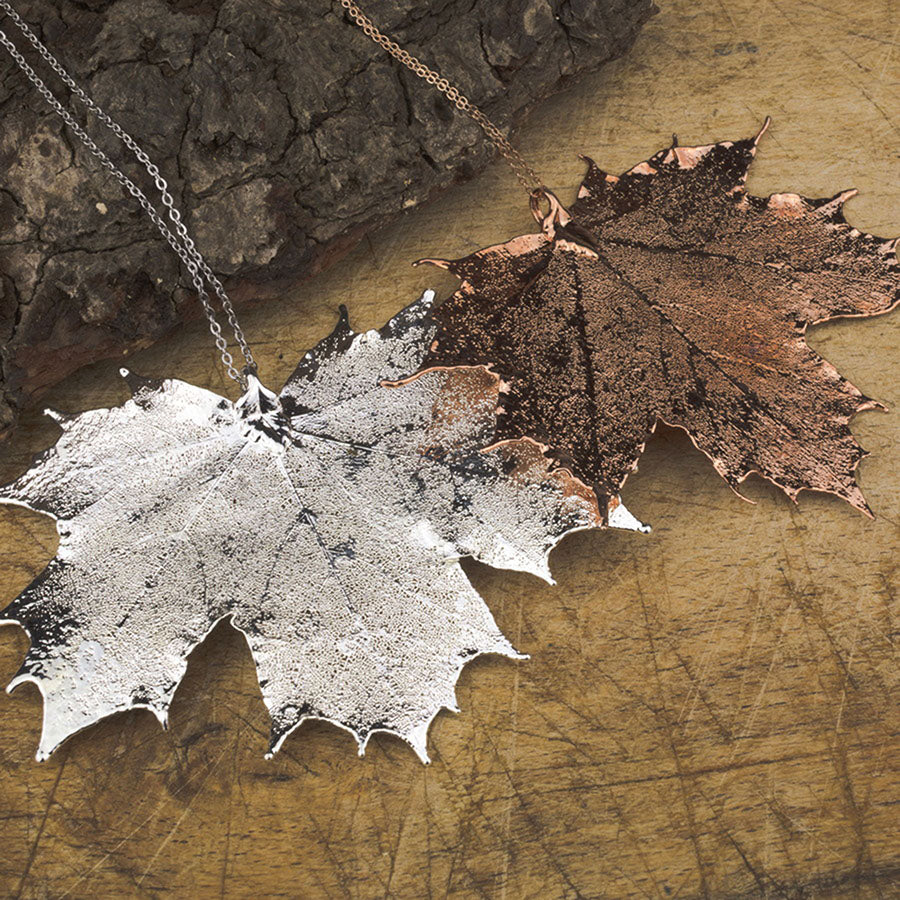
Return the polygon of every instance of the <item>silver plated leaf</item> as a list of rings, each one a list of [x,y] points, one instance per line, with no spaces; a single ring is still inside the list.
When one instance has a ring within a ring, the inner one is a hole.
[[[10,688],[31,680],[44,695],[44,719],[37,759],[46,758],[67,737],[116,711],[146,707],[164,724],[189,654],[222,619],[228,619],[248,639],[272,725],[270,753],[306,718],[326,719],[354,734],[361,754],[372,732],[388,731],[406,740],[425,762],[428,725],[442,708],[456,709],[455,684],[464,663],[484,653],[518,656],[458,564],[467,555],[495,567],[526,571],[549,580],[548,555],[563,534],[603,523],[593,492],[564,470],[550,471],[541,447],[526,438],[485,448],[492,439],[501,383],[486,367],[433,369],[403,380],[418,368],[436,331],[429,314],[434,295],[429,291],[380,330],[354,335],[343,311],[336,330],[305,356],[278,396],[255,381],[237,403],[179,380],[148,381],[125,372],[134,395],[121,406],[56,417],[63,434],[16,482],[0,490],[0,498],[55,517],[60,538],[57,556],[0,617],[25,628],[32,644]],[[611,525],[641,527],[616,501],[608,512]]]

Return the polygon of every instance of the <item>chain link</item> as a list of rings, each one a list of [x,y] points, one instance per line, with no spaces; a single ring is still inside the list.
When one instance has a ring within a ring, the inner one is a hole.
[[[459,110],[467,115],[478,124],[513,169],[517,179],[531,197],[542,197],[546,189],[540,177],[510,142],[499,128],[455,86],[437,72],[423,63],[378,29],[371,20],[353,0],[339,0],[340,4],[367,36],[415,74],[440,91]]]
[[[139,203],[186,267],[209,324],[209,328],[228,375],[246,389],[248,379],[236,367],[209,296],[207,285],[211,286],[220,303],[246,362],[247,370],[255,372],[256,364],[231,302],[221,282],[210,269],[189,234],[165,180],[142,148],[86,94],[38,38],[7,0],[0,0],[0,9],[9,17],[32,46],[77,99],[129,148],[153,180],[172,227],[161,216],[142,190],[111,161],[54,95],[4,32],[0,29],[0,42],[32,84],[61,119],[76,135],[90,152]]]

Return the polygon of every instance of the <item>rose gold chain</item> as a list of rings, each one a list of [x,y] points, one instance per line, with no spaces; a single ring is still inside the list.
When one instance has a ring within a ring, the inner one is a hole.
[[[353,0],[339,0],[340,4],[364,33],[417,76],[433,86],[450,100],[458,110],[462,111],[480,126],[512,168],[518,180],[531,197],[544,196],[545,188],[541,179],[495,124],[448,80],[413,56],[377,28],[372,21]]]

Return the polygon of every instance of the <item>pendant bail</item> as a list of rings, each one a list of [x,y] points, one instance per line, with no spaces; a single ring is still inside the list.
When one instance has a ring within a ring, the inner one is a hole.
[[[557,228],[566,226],[571,220],[571,216],[553,192],[544,186],[533,190],[530,194],[530,208],[535,219],[541,226],[542,230],[549,238],[553,239]],[[546,200],[548,204],[548,209],[546,213],[541,210],[541,200]]]

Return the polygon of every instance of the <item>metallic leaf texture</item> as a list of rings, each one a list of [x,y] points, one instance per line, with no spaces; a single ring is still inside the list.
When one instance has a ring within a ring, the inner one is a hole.
[[[845,221],[841,208],[854,191],[819,200],[784,192],[764,198],[749,195],[743,184],[765,127],[755,138],[696,147],[671,146],[618,177],[604,173],[591,161],[575,202],[566,210],[549,194],[550,212],[535,211],[542,230],[455,260],[426,260],[457,274],[462,286],[434,313],[441,327],[436,348],[425,364],[491,363],[512,383],[499,435],[534,435],[602,497],[617,494],[659,421],[684,429],[735,491],[748,475],[756,471],[794,498],[805,489],[835,493],[862,511],[870,512],[854,475],[863,453],[847,425],[853,413],[877,406],[806,345],[806,327],[829,319],[885,313],[900,301],[900,268],[896,256],[897,242],[859,232]]]
[[[419,367],[435,332],[430,291],[377,332],[353,334],[343,313],[335,331],[304,357],[278,397],[255,381],[238,403],[178,380],[147,381],[125,372],[134,396],[119,407],[60,417],[63,434],[0,498],[55,516],[60,538],[58,554],[40,575],[0,616],[27,629],[32,645],[12,685],[32,680],[45,696],[44,719],[38,758],[46,758],[66,737],[117,711],[145,706],[165,725],[173,694],[185,672],[187,656],[219,621],[226,618],[247,637],[272,722],[271,752],[306,718],[324,718],[352,732],[362,752],[371,733],[384,730],[403,737],[425,761],[428,724],[443,707],[455,709],[455,684],[464,663],[483,653],[517,656],[458,563],[466,554],[493,566],[529,572],[549,580],[548,553],[564,534],[603,523],[594,493],[566,471],[552,470],[539,445],[528,439],[491,444],[502,383],[485,367],[430,370],[401,381]],[[616,501],[607,514],[614,525],[640,527]]]

